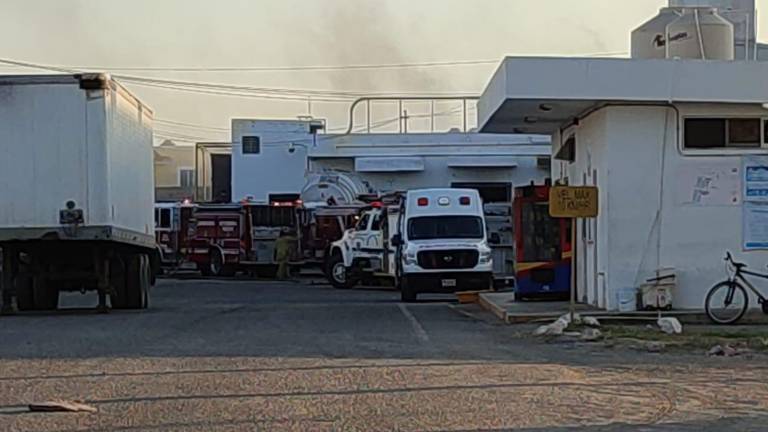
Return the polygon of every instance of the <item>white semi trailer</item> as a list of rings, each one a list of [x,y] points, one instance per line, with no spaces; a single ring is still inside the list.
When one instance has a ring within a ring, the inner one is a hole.
[[[99,309],[106,310],[108,296],[113,309],[143,309],[148,306],[149,292],[159,260],[155,247],[153,208],[154,197],[152,133],[153,112],[108,75],[99,74],[64,75],[0,76],[0,248],[2,252],[2,311],[13,311],[13,297],[19,310],[52,310],[58,307],[59,291],[99,291]]]

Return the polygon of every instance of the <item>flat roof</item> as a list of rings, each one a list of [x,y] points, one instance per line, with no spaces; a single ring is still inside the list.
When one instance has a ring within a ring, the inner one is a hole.
[[[587,111],[603,104],[620,102],[639,103],[708,103],[761,104],[768,103],[768,62],[634,59],[515,57],[507,57],[502,63],[493,76],[478,102],[478,123],[481,131],[488,133],[506,133],[551,134],[564,124]]]
[[[315,145],[309,145],[309,157],[314,158],[357,157],[431,156],[511,156],[550,156],[550,137],[539,135],[525,135],[466,133],[452,133],[420,133],[400,134],[392,133],[370,134],[319,134]]]
[[[121,93],[145,109],[150,115],[154,116],[154,111],[136,96],[122,84],[106,73],[86,72],[82,73],[70,74],[38,74],[16,75],[6,75],[0,74],[0,86],[31,85],[79,85],[83,78],[97,78],[105,81],[112,89]]]

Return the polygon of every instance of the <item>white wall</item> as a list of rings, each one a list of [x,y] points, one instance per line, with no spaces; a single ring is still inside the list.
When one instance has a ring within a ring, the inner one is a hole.
[[[568,165],[553,160],[553,173],[556,179],[564,173],[568,175],[572,184],[592,184],[587,172],[597,173],[597,184],[600,189],[600,215],[592,223],[597,239],[590,239],[579,226],[577,233],[577,274],[579,293],[586,293],[588,302],[612,309],[617,307],[617,291],[636,286],[658,267],[674,267],[679,278],[674,303],[679,308],[702,308],[707,289],[724,278],[723,257],[727,249],[758,270],[768,261],[768,251],[742,252],[742,205],[697,205],[686,203],[678,184],[698,169],[711,166],[740,168],[742,155],[737,152],[705,155],[679,150],[675,110],[663,107],[611,107],[600,110],[586,119],[576,128],[577,144],[576,162]],[[768,116],[768,112],[758,107],[747,108],[722,105],[681,105],[681,115],[733,115]],[[585,280],[584,262],[589,263],[586,273],[591,280]],[[596,262],[588,262],[594,255]]]
[[[253,196],[256,201],[268,201],[269,194],[300,193],[303,186],[306,167],[307,148],[313,144],[312,136],[309,132],[309,121],[280,121],[232,119],[232,201],[238,201],[248,196]],[[242,139],[244,135],[255,135],[261,137],[261,154],[242,154]],[[294,153],[289,152],[290,143],[294,143]]]
[[[538,168],[534,157],[521,157],[517,159],[518,166],[514,168],[490,168],[484,167],[464,168],[448,167],[450,157],[440,156],[424,156],[424,170],[419,172],[358,173],[375,189],[383,191],[407,190],[416,188],[439,187],[450,187],[452,183],[458,182],[499,183],[510,183],[514,186],[526,185],[533,181],[540,185],[550,174],[546,168]],[[354,158],[335,158],[331,159],[313,159],[311,163],[312,169],[336,169],[350,171],[354,171]]]
[[[410,157],[423,158],[425,162],[424,171],[418,172],[360,173],[374,188],[382,190],[402,190],[418,187],[449,186],[454,182],[482,182],[526,184],[533,180],[539,183],[549,176],[549,171],[536,167],[536,157],[549,155],[549,139],[540,136],[449,133],[445,134],[356,134],[348,135],[318,134],[315,140],[309,132],[309,122],[297,120],[254,120],[234,119],[232,123],[233,148],[232,167],[232,198],[235,202],[249,195],[260,201],[267,201],[270,193],[299,193],[304,185],[307,165],[314,171],[321,169],[336,169],[354,172],[356,157],[388,158],[393,157]],[[488,167],[456,168],[448,166],[450,159],[455,161],[457,157],[512,161],[518,165],[514,168],[494,168]],[[255,135],[261,137],[261,154],[243,154],[241,142],[244,135]],[[293,142],[294,153],[287,151]]]

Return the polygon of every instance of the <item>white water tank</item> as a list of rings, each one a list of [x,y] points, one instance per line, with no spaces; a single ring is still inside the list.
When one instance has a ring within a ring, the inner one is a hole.
[[[720,16],[715,8],[705,7],[698,7],[694,8],[683,8],[681,16],[669,24],[667,28],[667,58],[718,60],[734,60],[734,27],[729,21]]]
[[[666,7],[661,9],[658,15],[640,26],[631,33],[631,58],[650,59],[666,59],[666,32],[669,24],[679,18],[682,12],[681,8]]]
[[[330,200],[338,205],[345,205],[352,204],[358,201],[358,196],[372,193],[370,186],[358,176],[348,172],[327,170],[320,172],[308,174],[305,185],[301,192],[301,198],[305,205],[326,205]]]

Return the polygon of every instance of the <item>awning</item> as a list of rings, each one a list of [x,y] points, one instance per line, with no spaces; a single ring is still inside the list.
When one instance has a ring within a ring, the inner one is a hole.
[[[417,172],[424,171],[424,157],[359,157],[355,159],[355,171],[360,172]]]
[[[609,103],[638,104],[699,103],[717,103],[762,104],[768,102],[768,62],[682,60],[508,57],[503,61],[478,102],[478,122],[482,133],[537,133],[551,135],[577,118]]]
[[[466,157],[452,157],[448,159],[448,166],[452,168],[508,168],[506,169],[518,167],[517,157],[491,156],[468,156]]]

